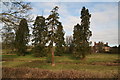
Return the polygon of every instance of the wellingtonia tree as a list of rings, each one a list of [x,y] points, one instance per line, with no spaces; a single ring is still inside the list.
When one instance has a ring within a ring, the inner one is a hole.
[[[48,17],[47,20],[48,20],[47,24],[48,28],[48,36],[49,40],[48,38],[49,42],[49,48],[52,54],[53,55],[48,54],[49,58],[51,57],[53,59],[51,61],[53,62],[51,62],[53,67],[54,65],[55,67],[54,56],[54,45],[56,42],[57,41],[56,36],[56,34],[57,36],[56,31],[60,23],[58,20],[59,19],[59,15],[57,11],[58,11],[58,6],[54,6],[56,7],[52,9],[51,13]],[[49,62],[50,62],[50,61],[49,60]]]
[[[15,42],[15,46],[17,51],[17,54],[20,56],[25,56],[25,51],[26,53],[27,46],[29,39],[29,30],[28,26],[27,21],[24,17],[20,22],[18,29],[16,32]]]
[[[32,39],[34,47],[33,50],[34,56],[39,57],[47,56],[46,55],[46,53],[45,46],[47,42],[46,38],[47,40],[47,27],[45,22],[45,18],[42,16],[37,16],[34,24],[32,25],[34,25],[33,30],[32,34],[33,32],[33,39]]]
[[[74,42],[74,50],[75,48],[74,53],[75,57],[83,59],[85,58],[87,53],[88,53],[90,49],[90,45],[89,47],[90,43],[89,40],[92,35],[92,32],[89,30],[90,26],[90,20],[91,14],[89,14],[89,10],[84,7],[83,6],[81,13],[81,18],[80,16],[81,20],[81,25],[77,24],[78,25],[74,26],[74,32],[73,36]]]
[[[84,7],[83,6],[81,13],[81,18],[80,16],[81,20],[81,25],[83,32],[82,46],[83,47],[82,58],[84,59],[85,58],[87,53],[89,53],[90,48],[90,44],[89,40],[92,35],[92,33],[89,28],[90,28],[90,23],[91,13],[90,15],[89,10]]]
[[[82,49],[82,42],[83,34],[82,27],[78,24],[74,26],[73,35],[73,40],[74,48],[74,52],[73,52],[75,57],[77,58],[81,58],[83,50]]]
[[[64,53],[64,48],[65,44],[64,39],[64,34],[63,27],[60,21],[56,31],[56,36],[55,34],[56,38],[56,44],[55,51],[55,55],[60,56]]]

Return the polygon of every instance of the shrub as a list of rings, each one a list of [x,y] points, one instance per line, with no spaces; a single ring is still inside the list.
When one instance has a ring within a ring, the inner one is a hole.
[[[41,57],[48,56],[46,54],[46,50],[44,46],[40,45],[37,46],[32,49],[33,56],[34,55],[36,57]]]

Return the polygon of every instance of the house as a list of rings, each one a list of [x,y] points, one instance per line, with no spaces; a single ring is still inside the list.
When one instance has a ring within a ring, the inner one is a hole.
[[[108,46],[104,46],[103,48],[104,52],[110,52],[110,47]]]
[[[110,52],[110,46],[109,48],[108,43],[98,42],[99,43],[94,42],[94,46],[92,48],[93,53],[99,53],[106,52]]]

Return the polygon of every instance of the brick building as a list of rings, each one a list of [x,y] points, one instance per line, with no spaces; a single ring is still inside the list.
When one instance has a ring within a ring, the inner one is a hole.
[[[99,43],[94,42],[94,46],[92,48],[92,52],[95,53],[110,52],[110,46],[108,46],[108,43],[98,42]]]

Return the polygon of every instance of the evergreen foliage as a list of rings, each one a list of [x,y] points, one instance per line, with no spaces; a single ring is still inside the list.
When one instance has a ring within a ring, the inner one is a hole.
[[[60,30],[60,29],[57,28],[60,27],[61,25],[58,19],[59,19],[59,15],[57,11],[58,11],[58,6],[55,6],[55,8],[52,9],[51,14],[48,16],[47,20],[48,20],[47,25],[48,26],[48,40],[49,40],[49,48],[50,48],[50,51],[52,53],[52,66],[54,66],[55,65],[55,62],[54,62],[54,44],[59,43],[59,42],[57,42],[58,40],[57,38],[59,37],[57,35],[59,35],[59,34],[56,34],[60,32],[58,30]],[[50,55],[49,53],[48,55]],[[62,28],[61,29],[62,29]],[[62,30],[61,30],[62,31]],[[61,37],[60,38],[61,38]],[[58,46],[58,45],[57,45]]]
[[[73,35],[74,47],[74,55],[76,58],[80,58],[84,59],[86,56],[86,55],[90,50],[90,45],[89,47],[90,42],[89,44],[89,39],[92,35],[92,32],[88,29],[90,28],[89,24],[90,26],[90,20],[91,14],[89,14],[89,10],[84,7],[83,6],[81,13],[81,18],[80,16],[81,20],[81,25],[78,24],[74,26],[74,30],[73,33],[74,31]]]
[[[82,59],[86,57],[86,52],[87,54],[90,50],[90,44],[89,40],[92,35],[92,32],[89,30],[90,26],[90,21],[91,15],[89,12],[89,10],[84,7],[82,8],[81,15],[81,24],[78,24],[74,26],[73,34],[73,38],[72,36],[68,37],[65,44],[64,40],[64,36],[65,32],[64,32],[62,24],[59,20],[59,15],[58,11],[59,7],[57,6],[55,6],[52,10],[50,14],[46,20],[45,17],[41,16],[37,16],[35,21],[33,25],[33,33],[32,31],[33,37],[32,41],[33,43],[33,49],[32,49],[34,56],[39,57],[48,56],[48,62],[51,62],[53,66],[54,64],[55,66],[54,57],[54,53],[55,51],[55,55],[60,56],[65,52],[65,48],[67,53],[73,53],[76,58],[82,58]],[[12,47],[12,44],[14,47],[14,43],[18,54],[24,56],[27,48],[27,45],[29,41],[29,30],[27,22],[27,18],[25,19],[24,17],[28,17],[27,11],[31,9],[30,4],[26,4],[22,2],[17,2],[19,3],[11,3],[14,7],[17,6],[20,8],[16,8],[17,10],[10,10],[15,14],[9,13],[0,13],[1,16],[2,14],[2,22],[4,22],[6,26],[3,35],[4,44],[7,45],[6,48]],[[21,13],[22,14],[16,14],[19,13],[19,9],[20,9]],[[7,6],[9,4],[7,3],[3,3]],[[20,15],[25,13],[27,14],[23,16],[22,15]],[[18,26],[18,22],[20,21],[20,23]],[[17,13],[14,13],[14,11],[18,12]],[[48,46],[45,45],[48,44]],[[10,18],[12,17],[13,19]],[[47,19],[47,23],[46,21]],[[5,33],[6,31],[6,35]]]
[[[29,30],[28,26],[27,21],[24,17],[20,22],[18,29],[16,32],[15,42],[15,46],[18,54],[19,55],[25,56],[25,51],[26,53],[27,46],[29,39]]]
[[[82,55],[82,51],[83,53],[82,48],[82,40],[83,36],[82,31],[82,27],[78,24],[74,26],[74,31],[72,32],[74,32],[73,36],[74,50],[74,55],[76,58],[80,58]]]
[[[32,25],[34,25],[33,30],[32,34],[33,32],[33,40],[32,38],[34,48],[33,49],[34,56],[39,57],[41,57],[46,56],[46,52],[45,47],[47,40],[46,42],[47,36],[47,27],[45,22],[45,18],[42,16],[37,16],[34,24]]]
[[[64,34],[63,27],[61,23],[60,21],[56,31],[56,44],[55,51],[55,55],[59,56],[63,56],[62,55],[64,52],[64,47],[65,49],[64,45],[65,46],[64,38]]]

